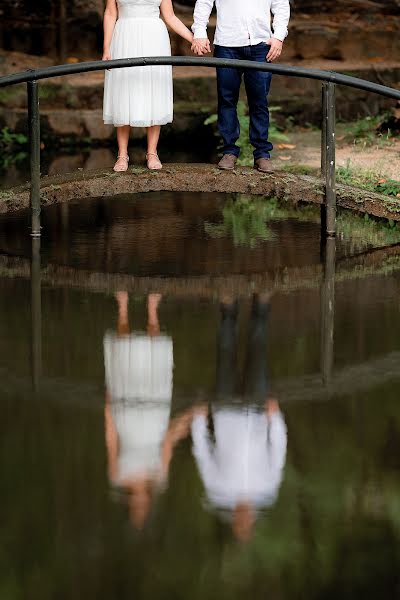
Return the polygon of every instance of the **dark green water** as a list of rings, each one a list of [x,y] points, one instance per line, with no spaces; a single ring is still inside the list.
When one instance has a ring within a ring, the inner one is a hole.
[[[238,211],[223,196],[153,194],[92,201],[45,210],[39,288],[37,253],[30,279],[31,243],[25,229],[27,214],[0,221],[0,392],[1,396],[0,445],[1,506],[0,597],[6,599],[100,599],[274,598],[278,599],[395,598],[400,596],[400,314],[400,249],[373,250],[386,241],[381,231],[350,218],[344,221],[335,252],[321,253],[317,214],[273,209],[264,228],[266,213],[252,213],[243,197]]]

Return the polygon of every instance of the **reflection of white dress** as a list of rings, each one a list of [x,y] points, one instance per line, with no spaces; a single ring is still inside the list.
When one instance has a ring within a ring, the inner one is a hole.
[[[142,334],[127,335],[119,337],[111,333],[107,333],[104,339],[104,349],[106,385],[111,397],[111,410],[119,441],[117,473],[117,482],[145,474],[149,476],[158,474],[160,466],[160,447],[168,426],[172,394],[173,348],[171,338],[163,335],[153,337]]]
[[[286,426],[282,415],[279,411],[268,418],[266,414],[247,408],[221,408],[213,413],[215,444],[209,439],[206,416],[198,415],[194,418],[192,426],[193,452],[210,501],[215,507],[232,510],[239,502],[248,502],[256,508],[272,505],[276,499],[281,481],[286,454],[287,437]]]
[[[171,66],[145,66],[110,70],[105,72],[103,119],[106,124],[140,126],[163,125],[173,121],[173,90]],[[168,32],[164,23],[160,18],[159,6],[162,0],[118,0],[118,19],[115,26],[110,49],[112,59],[129,58],[152,56],[171,56],[171,50]]]

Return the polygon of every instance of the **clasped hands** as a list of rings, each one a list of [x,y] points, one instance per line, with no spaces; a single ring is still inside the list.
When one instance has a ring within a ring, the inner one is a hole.
[[[209,39],[207,38],[194,38],[191,47],[192,52],[197,55],[200,56],[211,52],[211,48]]]
[[[279,58],[282,52],[283,42],[277,39],[272,37],[266,42],[270,47],[268,54],[266,55],[266,59],[268,62],[272,62],[278,58]],[[203,56],[203,55],[211,52],[210,42],[208,38],[194,38],[192,44],[191,49],[193,53],[199,56]]]

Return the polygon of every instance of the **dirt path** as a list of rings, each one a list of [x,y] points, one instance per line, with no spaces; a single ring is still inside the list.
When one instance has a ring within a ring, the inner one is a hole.
[[[352,169],[360,169],[364,171],[372,171],[378,176],[387,177],[400,181],[400,138],[394,139],[388,143],[379,140],[371,146],[366,146],[362,143],[346,143],[340,138],[344,135],[345,125],[338,125],[337,134],[338,139],[336,161],[338,167],[345,167],[349,164]],[[296,131],[288,134],[289,140],[287,146],[295,146],[294,148],[282,147],[282,144],[275,144],[274,156],[278,167],[285,165],[303,165],[317,170],[320,166],[320,131]]]

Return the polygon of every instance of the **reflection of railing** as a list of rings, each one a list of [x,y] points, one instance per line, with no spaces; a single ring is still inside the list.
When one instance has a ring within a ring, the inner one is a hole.
[[[33,237],[31,241],[31,260],[10,254],[0,254],[0,277],[31,279],[31,302],[32,332],[31,343],[33,387],[38,389],[41,378],[42,350],[42,332],[41,287],[68,288],[92,293],[109,294],[123,289],[134,295],[143,297],[154,291],[181,301],[191,299],[213,301],[217,298],[227,294],[235,298],[247,298],[260,292],[284,293],[321,288],[320,315],[320,373],[304,377],[304,390],[295,380],[278,383],[283,396],[294,398],[307,398],[305,389],[315,398],[322,395],[321,381],[333,391],[337,384],[343,391],[351,378],[349,373],[344,377],[335,371],[334,366],[335,285],[373,276],[400,272],[400,245],[377,249],[354,256],[336,260],[336,238],[329,237],[322,246],[321,264],[289,268],[280,267],[274,272],[266,272],[253,275],[222,274],[213,276],[167,277],[150,277],[108,272],[94,272],[49,262],[41,267],[40,238]],[[378,359],[379,366],[378,373],[368,372],[369,382],[393,373],[394,358],[388,356],[388,374],[384,370],[385,359]],[[368,370],[368,365],[360,366],[360,374]],[[352,388],[362,387],[366,383],[358,382]]]
[[[106,69],[159,65],[243,68],[269,72],[281,75],[315,79],[323,82],[322,99],[321,169],[325,182],[325,199],[326,221],[325,227],[327,235],[334,235],[336,230],[336,195],[335,172],[335,85],[339,84],[382,95],[400,101],[400,91],[372,82],[333,72],[292,66],[277,65],[238,60],[197,57],[144,57],[106,61]],[[21,83],[27,83],[28,91],[28,101],[30,148],[32,236],[40,236],[40,126],[38,80],[86,72],[105,70],[105,64],[102,60],[68,65],[62,65],[32,70],[0,77],[0,88]]]
[[[123,288],[142,297],[157,290],[162,293],[179,299],[186,298],[208,299],[218,297],[218,280],[223,279],[220,291],[232,291],[232,297],[239,297],[244,287],[247,298],[259,289],[281,292],[320,286],[321,293],[320,312],[320,372],[274,382],[274,389],[284,401],[328,399],[335,395],[348,393],[400,377],[398,366],[400,353],[393,352],[365,363],[335,370],[334,328],[335,324],[335,283],[383,273],[389,267],[380,265],[384,250],[378,249],[365,254],[366,263],[365,276],[361,268],[356,268],[358,261],[363,260],[363,255],[341,260],[336,264],[336,238],[330,237],[326,241],[322,258],[322,267],[309,272],[308,268],[298,269],[299,283],[277,283],[273,275],[260,282],[260,289],[248,275],[241,277],[215,277],[209,279],[197,276],[190,278],[155,278],[106,273],[102,275],[72,268],[47,264],[41,269],[40,238],[32,238],[31,264],[21,257],[0,256],[0,276],[7,276],[7,270],[11,277],[31,278],[31,349],[32,383],[34,391],[39,391],[42,380],[42,315],[41,286],[85,290],[89,292],[106,294]],[[390,255],[393,259],[400,258],[399,246],[391,248]],[[393,271],[400,271],[400,261],[396,261]],[[295,269],[292,278],[297,279]],[[303,278],[300,271],[305,271]],[[5,265],[1,264],[3,257]]]

